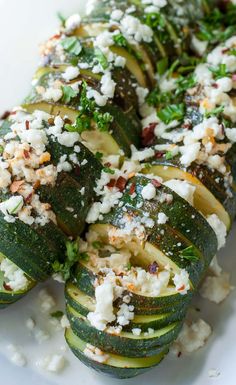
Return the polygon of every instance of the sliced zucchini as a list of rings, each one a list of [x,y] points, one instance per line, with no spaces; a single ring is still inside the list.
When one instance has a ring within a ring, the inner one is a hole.
[[[235,216],[236,212],[235,194],[233,190],[229,193],[224,186],[224,178],[219,172],[215,171],[214,172],[204,166],[193,165],[186,170],[182,168],[178,161],[167,161],[161,158],[151,163],[151,166],[141,172],[160,176],[165,181],[173,179],[185,180],[195,186],[196,188],[194,195],[194,207],[200,212],[206,216],[213,214],[216,214],[225,225],[228,230],[230,229],[232,221]]]
[[[166,326],[177,321],[181,321],[183,318],[186,311],[185,307],[184,307],[178,311],[161,314],[146,315],[146,314],[141,315],[137,314],[134,315],[134,320],[130,321],[129,325],[125,326],[124,330],[132,331],[132,329],[136,328],[140,328],[143,332],[148,331],[149,328],[158,329]],[[88,312],[94,312],[95,308],[95,298],[91,297],[87,295],[70,282],[67,282],[65,290],[65,295],[68,306],[72,308],[83,316],[87,316]],[[135,310],[136,313],[136,307]]]
[[[172,324],[155,331],[151,335],[142,333],[138,336],[126,331],[121,331],[119,335],[112,334],[107,331],[101,331],[92,326],[85,316],[83,316],[68,305],[66,311],[73,332],[79,337],[81,336],[88,343],[93,344],[96,340],[96,346],[102,350],[110,353],[122,355],[129,357],[133,354],[137,357],[141,357],[145,355],[142,351],[150,350],[154,356],[156,353],[156,349],[163,348],[166,350],[166,346],[176,338],[182,326],[181,322],[172,323]]]
[[[88,357],[84,352],[87,346],[87,343],[73,333],[72,329],[68,328],[70,329],[66,329],[65,336],[67,342],[70,348],[75,355],[86,365],[94,369],[99,372],[109,375],[113,377],[122,379],[129,378],[136,376],[145,372],[150,368],[159,364],[167,353],[168,349],[160,353],[155,356],[142,358],[130,358],[113,354],[109,354],[106,363],[100,363]]]

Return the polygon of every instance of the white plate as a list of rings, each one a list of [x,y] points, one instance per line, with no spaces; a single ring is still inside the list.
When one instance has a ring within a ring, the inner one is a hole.
[[[83,6],[85,0],[49,0],[34,1],[30,0],[0,0],[0,82],[1,86],[0,101],[0,113],[21,102],[29,90],[30,80],[37,65],[38,58],[37,53],[39,43],[54,33],[58,23],[56,14],[59,10],[66,15],[73,13]],[[0,384],[15,385],[53,385],[57,384],[66,385],[70,384],[97,385],[114,385],[122,382],[111,379],[98,374],[79,363],[69,351],[65,353],[69,362],[63,374],[46,376],[36,368],[35,363],[36,358],[42,357],[46,354],[59,351],[64,344],[62,333],[58,334],[44,344],[38,345],[27,332],[24,321],[30,316],[37,318],[38,323],[42,325],[43,321],[35,307],[35,298],[37,298],[38,287],[29,296],[10,308],[0,313]],[[213,334],[207,345],[196,353],[189,356],[176,359],[169,357],[157,368],[146,374],[130,381],[122,381],[123,385],[145,384],[154,385],[208,385],[212,384],[221,385],[235,385],[236,342],[235,338],[236,318],[236,299],[234,290],[227,300],[220,306],[214,305],[206,301],[200,301],[201,312],[198,314],[213,326]],[[235,227],[228,240],[227,246],[220,256],[220,260],[226,271],[230,271],[232,275],[232,284],[236,285],[236,251]],[[9,352],[6,347],[10,343],[14,343],[20,346],[27,357],[28,365],[24,368],[19,368],[11,364],[9,360]],[[50,285],[53,292],[58,298],[58,308],[62,308],[59,304],[62,299],[62,287],[55,283]],[[209,378],[208,371],[212,368],[219,370],[221,374],[216,378]]]

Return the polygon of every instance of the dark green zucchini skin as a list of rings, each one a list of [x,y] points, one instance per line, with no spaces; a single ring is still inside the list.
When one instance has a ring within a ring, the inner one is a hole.
[[[134,368],[129,365],[130,360],[126,357],[121,357],[124,362],[123,366],[116,366],[105,364],[99,363],[87,357],[79,347],[82,341],[83,343],[83,348],[86,347],[86,343],[84,341],[78,339],[74,334],[71,329],[67,329],[65,333],[65,337],[68,344],[73,353],[87,366],[94,369],[99,372],[105,374],[109,375],[112,377],[122,379],[131,378],[146,372],[148,370],[154,366],[160,363],[167,353],[168,349],[164,352],[162,354],[158,354],[155,361],[148,366],[145,362],[147,359],[139,359],[139,366]]]
[[[56,215],[58,224],[65,233],[74,237],[80,235],[84,228],[85,224],[85,220],[88,213],[89,209],[96,198],[94,188],[96,185],[96,181],[100,176],[102,168],[101,164],[87,148],[78,142],[77,144],[80,148],[80,152],[76,154],[79,164],[79,165],[70,162],[73,168],[71,172],[61,172],[58,176],[55,187],[47,186],[41,186],[39,190],[41,199],[51,204],[52,208]],[[59,161],[61,156],[66,155],[68,160],[73,151],[73,149],[61,145],[49,138],[49,146],[52,156],[51,160],[53,164],[57,164]],[[83,161],[88,162],[83,165]]]
[[[141,192],[144,186],[150,183],[150,179],[143,176],[138,176],[130,180],[124,193],[121,199],[129,213],[134,216],[141,217],[143,212],[147,212],[154,221],[156,225],[149,231],[147,228],[148,238],[148,242],[159,248],[165,253],[169,250],[168,257],[176,263],[188,270],[191,277],[197,283],[217,251],[217,240],[214,232],[203,216],[186,201],[167,187],[162,185],[156,189],[157,193],[157,198],[164,194],[169,194],[174,197],[171,203],[165,202],[161,203],[154,200],[150,201],[143,200]],[[180,255],[182,248],[182,241],[179,250],[176,246],[175,239],[170,250],[168,249],[169,227],[176,233],[181,235],[186,241],[188,245],[193,245],[199,252],[199,260],[195,261],[196,267],[192,263],[183,265],[183,261],[181,261]],[[125,215],[123,209],[116,208],[104,217],[103,222],[119,227],[123,228],[122,220]],[[163,235],[158,231],[157,220],[157,216],[159,212],[165,213],[169,219],[166,225],[161,225],[161,228],[166,230]],[[135,186],[135,198],[129,193],[132,185]],[[141,203],[142,209],[138,209]],[[194,270],[190,271],[193,266]],[[173,246],[175,246],[175,253],[173,247]]]
[[[96,340],[96,346],[102,350],[111,353],[129,357],[143,357],[148,350],[150,355],[155,355],[160,353],[167,349],[170,342],[172,342],[177,336],[182,326],[181,322],[170,325],[163,330],[164,334],[159,337],[142,337],[134,339],[128,337],[128,332],[124,335],[121,334],[117,336],[104,331],[100,331],[95,328],[81,315],[68,307],[67,308],[67,316],[70,322],[72,330],[78,337],[83,336],[83,339],[88,343],[93,344]],[[130,334],[132,338],[132,333],[130,333]]]
[[[22,222],[18,221],[11,223],[6,222],[2,213],[0,213],[0,226],[1,230],[0,247],[1,253],[14,263],[21,269],[31,278],[36,281],[43,281],[49,277],[52,273],[52,264],[57,260],[63,261],[65,251],[65,244],[67,237],[60,231],[58,227],[51,222],[42,227],[29,226]]]

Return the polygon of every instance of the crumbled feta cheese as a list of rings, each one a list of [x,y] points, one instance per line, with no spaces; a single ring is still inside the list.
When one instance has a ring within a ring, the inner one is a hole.
[[[172,348],[172,352],[177,353],[181,352],[182,353],[191,353],[195,351],[204,346],[212,331],[210,327],[204,320],[200,319],[190,325],[184,323],[183,327],[177,339],[174,343]]]
[[[186,181],[176,180],[178,179],[174,179],[164,182],[164,185],[168,187],[175,192],[184,199],[188,201],[192,206],[194,202],[194,194],[196,189],[197,188]]]
[[[87,317],[93,326],[99,330],[105,330],[107,323],[113,322],[116,318],[114,312],[113,306],[114,294],[114,289],[112,283],[106,280],[104,283],[96,287],[95,292],[96,303],[96,307],[95,312],[90,312]]]
[[[111,19],[117,21],[118,21],[122,18],[124,13],[122,13],[124,12],[118,9],[116,9],[112,11],[111,15]]]
[[[45,100],[47,101],[51,101],[51,100],[55,102],[59,101],[62,98],[63,94],[62,90],[58,88],[48,88],[44,94],[44,96],[43,94]]]
[[[64,146],[68,147],[72,147],[76,144],[75,143],[79,141],[79,134],[76,132],[64,132],[58,136],[58,142]]]
[[[29,284],[29,282],[24,273],[24,272],[9,260],[5,257],[0,264],[0,269],[4,274],[4,278],[8,279],[7,280],[7,285],[14,291],[19,291],[23,290],[27,288]]]
[[[31,318],[30,318],[26,320],[26,324],[27,330],[28,328],[31,332],[35,327],[36,325],[34,320]]]
[[[208,45],[208,41],[204,41],[200,40],[194,35],[193,35],[191,43],[193,49],[199,56],[203,56],[206,51]]]
[[[225,225],[219,218],[216,214],[213,214],[209,216],[208,215],[207,220],[208,222],[213,229],[217,237],[218,243],[218,249],[222,248],[225,244],[226,242],[227,230]]]
[[[67,32],[71,32],[76,29],[76,28],[80,26],[81,20],[81,16],[78,14],[74,14],[72,15],[67,19],[65,23],[65,27]]]
[[[63,328],[69,328],[70,326],[69,320],[68,319],[66,315],[63,315],[60,322],[61,322],[62,329]]]
[[[68,82],[73,79],[77,78],[80,72],[78,67],[72,66],[68,66],[70,67],[67,67],[65,71],[62,76],[63,76],[64,79]]]
[[[133,16],[129,15],[126,15],[121,19],[120,24],[121,28],[120,26],[122,32],[129,41],[133,39],[137,42],[139,42],[143,41],[149,43],[152,41],[153,33],[152,29],[148,26],[144,24],[141,23],[139,19]]]
[[[155,198],[156,194],[156,190],[155,186],[151,183],[149,183],[144,187],[143,188],[141,194],[143,198],[143,199],[148,200],[153,200],[151,199]]]
[[[169,218],[165,215],[167,214],[160,212],[162,213],[158,213],[158,217],[157,222],[159,224],[165,224],[168,220]]]
[[[65,366],[66,362],[66,361],[63,355],[57,354],[51,354],[53,355],[49,355],[37,361],[36,365],[42,369],[46,370],[47,371],[57,373],[63,370]]]
[[[14,345],[12,344],[10,345],[8,345],[8,349],[11,353],[12,354],[10,358],[11,362],[20,367],[22,367],[26,366],[27,362],[25,355]]]
[[[232,288],[230,284],[230,282],[229,278],[230,278],[229,274],[223,272],[220,275],[216,276],[207,276],[203,282],[203,283],[200,289],[200,293],[202,297],[207,299],[218,304],[222,302],[229,294]]]
[[[94,347],[93,345],[87,344],[85,349],[83,353],[89,358],[93,360],[94,361],[101,363],[105,363],[108,361],[109,357],[109,355],[104,353],[103,351],[98,348]]]
[[[134,306],[124,303],[122,304],[121,304],[117,313],[117,323],[122,326],[128,325],[129,324],[132,319],[133,321],[134,315]]]
[[[102,76],[101,81],[101,92],[108,98],[113,98],[114,96],[116,84],[112,79],[111,74],[111,72],[107,72]]]
[[[179,293],[183,295],[187,294],[188,290],[190,289],[189,276],[188,272],[184,269],[181,269],[180,273],[176,273],[174,276],[173,281],[175,285],[176,289]]]
[[[56,305],[55,299],[51,296],[47,290],[48,289],[41,289],[39,292],[38,297],[40,301],[40,307],[42,312],[45,313],[49,313]]]
[[[208,374],[209,377],[211,378],[215,378],[220,376],[220,371],[218,369],[212,368],[213,369],[209,369]]]
[[[140,335],[142,331],[140,328],[133,328],[132,331],[133,334],[137,336],[141,336]]]

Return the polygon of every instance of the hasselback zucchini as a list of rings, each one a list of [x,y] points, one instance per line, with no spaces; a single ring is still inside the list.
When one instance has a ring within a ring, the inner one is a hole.
[[[235,6],[211,0],[192,0],[184,4],[174,0],[157,2],[136,0],[104,0],[93,4],[84,17],[74,15],[63,23],[59,32],[42,45],[42,66],[36,72],[30,93],[21,107],[4,116],[0,131],[0,230],[0,309],[18,300],[40,281],[47,279],[55,268],[67,279],[65,288],[66,308],[70,325],[65,334],[66,341],[76,356],[87,365],[101,372],[120,378],[133,377],[156,365],[162,360],[181,329],[189,304],[217,250],[222,247],[236,213],[235,180],[235,69]]]

